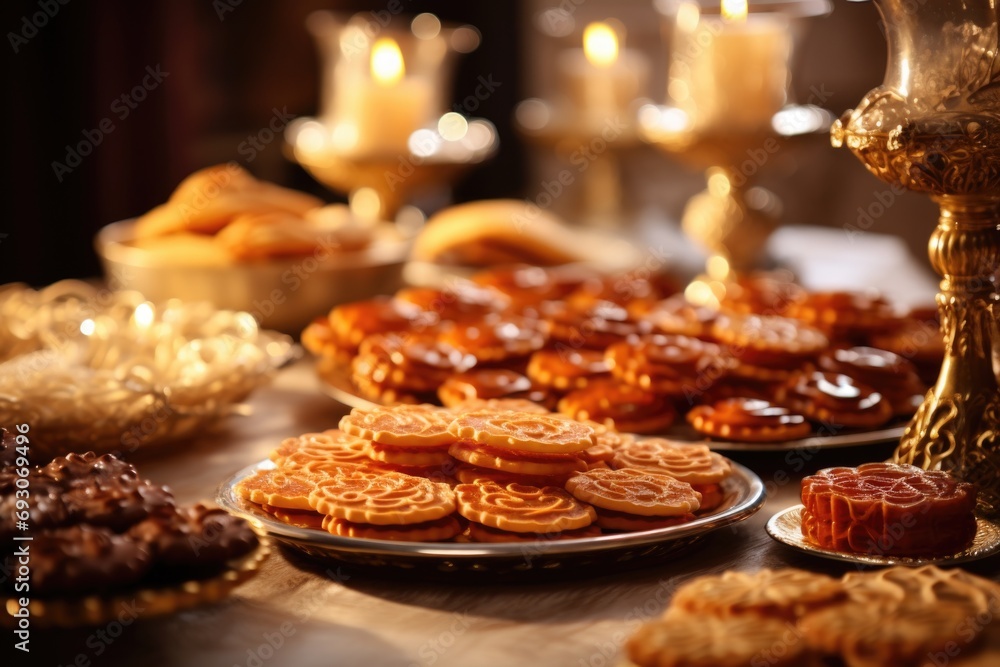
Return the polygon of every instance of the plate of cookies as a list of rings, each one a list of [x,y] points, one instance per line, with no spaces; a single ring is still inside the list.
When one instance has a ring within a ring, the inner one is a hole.
[[[953,664],[957,667],[985,667],[1000,664],[1000,631],[993,620],[1000,605],[1000,588],[996,583],[959,569],[942,569],[928,565],[920,567],[897,566],[875,571],[849,572],[839,579],[798,569],[737,571],[695,578],[677,589],[664,615],[642,625],[625,643],[622,667],[661,667],[680,664],[689,667],[827,665],[870,667]]]
[[[896,440],[923,397],[942,354],[937,326],[903,315],[878,296],[848,293],[809,293],[790,281],[756,275],[745,280],[742,301],[735,297],[715,310],[689,303],[668,278],[634,275],[603,276],[578,267],[491,269],[443,288],[408,288],[386,297],[341,305],[314,321],[302,334],[303,345],[318,357],[318,373],[328,394],[351,407],[432,402],[449,407],[467,400],[524,399],[571,418],[597,422],[621,431],[700,441],[717,450],[776,450],[863,445]],[[875,347],[873,341],[892,346],[892,331],[905,341],[893,350]],[[907,333],[923,325],[925,336],[919,343]]]
[[[40,465],[32,465],[26,432],[1,430],[3,437],[0,453],[0,533],[4,547],[0,552],[3,567],[14,574],[1,583],[4,613],[0,613],[0,627],[19,628],[28,617],[32,628],[63,628],[101,625],[117,619],[158,616],[224,599],[232,590],[256,574],[270,550],[268,538],[258,534],[249,522],[209,505],[178,506],[170,490],[140,477],[134,466],[110,454],[69,454]]]
[[[448,573],[515,575],[535,571],[571,571],[610,563],[663,558],[690,548],[710,532],[752,516],[764,503],[763,483],[754,473],[701,445],[681,445],[655,438],[640,440],[633,436],[537,409],[531,402],[500,401],[453,410],[424,404],[355,409],[341,420],[339,428],[287,439],[272,452],[269,459],[238,472],[221,486],[217,501],[231,512],[256,522],[278,542],[315,557],[359,564]]]
[[[822,557],[872,566],[942,564],[954,564],[986,558],[1000,551],[1000,526],[976,514],[977,496],[975,485],[958,481],[945,471],[929,471],[909,465],[878,462],[852,467],[828,468],[803,478],[801,491],[802,503],[777,513],[768,522],[766,530],[775,540],[802,551]]]

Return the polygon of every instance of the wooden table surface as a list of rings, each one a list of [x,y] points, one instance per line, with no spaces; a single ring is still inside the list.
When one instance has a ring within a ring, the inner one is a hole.
[[[800,554],[769,539],[763,528],[771,514],[797,502],[798,482],[803,475],[825,466],[885,459],[893,446],[876,446],[808,452],[754,453],[732,457],[759,473],[770,491],[764,510],[738,526],[717,531],[688,554],[638,570],[595,572],[581,578],[549,583],[482,585],[435,583],[380,578],[345,565],[333,570],[333,578],[275,551],[256,578],[240,587],[228,601],[211,607],[128,625],[115,637],[92,630],[33,634],[31,665],[60,665],[281,666],[443,667],[544,665],[548,667],[601,667],[616,664],[621,643],[644,620],[661,614],[674,589],[692,576],[734,569],[794,566],[838,575],[852,566]],[[321,393],[309,360],[282,371],[274,384],[252,398],[253,415],[229,419],[221,430],[205,434],[176,453],[152,452],[136,460],[141,472],[157,482],[169,484],[183,503],[213,497],[218,484],[238,469],[263,458],[283,437],[334,426],[346,409]],[[996,558],[969,569],[988,576],[998,576]]]

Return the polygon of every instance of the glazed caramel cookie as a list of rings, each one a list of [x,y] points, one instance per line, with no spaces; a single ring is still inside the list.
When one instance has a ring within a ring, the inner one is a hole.
[[[541,404],[552,403],[549,393],[526,376],[512,370],[495,368],[475,368],[464,373],[452,375],[445,379],[437,391],[438,396],[443,404],[448,407],[453,407],[475,399],[487,400],[494,399],[521,399]]]
[[[718,316],[712,326],[712,335],[721,344],[729,348],[733,356],[739,359],[742,364],[757,368],[784,369],[795,369],[804,362],[814,358],[828,347],[829,340],[820,330],[793,319],[779,316],[753,315],[741,315],[733,313],[723,313]],[[743,377],[750,377],[745,371]]]
[[[430,405],[402,406],[372,408],[367,410],[356,408],[340,420],[339,428],[350,435],[384,444],[406,447],[415,447],[422,446],[433,447],[454,442],[457,438],[448,431],[455,416],[446,409]]]
[[[843,585],[836,579],[805,571],[790,568],[781,570],[762,569],[754,573],[727,571],[720,575],[699,577],[678,589],[672,601],[672,605],[703,618],[711,616],[724,617],[749,615],[780,620],[793,620],[806,611],[844,599],[846,595]]]
[[[31,590],[41,596],[62,595],[74,595],[100,592],[110,587],[128,586],[141,580],[150,569],[152,561],[151,553],[141,545],[125,536],[116,534],[109,529],[82,524],[42,532],[33,536],[30,548],[31,554]],[[13,590],[13,578],[8,578],[8,587]]]
[[[458,460],[479,468],[485,468],[513,474],[543,477],[557,477],[588,469],[587,463],[580,458],[571,454],[549,454],[519,451],[465,442],[458,442],[451,445],[449,452],[451,456]]]
[[[789,272],[775,271],[773,272],[755,272],[737,276],[736,281],[727,285],[725,294],[720,304],[722,310],[745,314],[782,315],[792,303],[797,303],[806,297],[806,291],[794,281],[794,277]]]
[[[651,305],[641,304],[629,305],[629,312],[636,316],[640,317],[651,324],[655,332],[670,335],[677,335],[700,338],[706,338],[710,333],[712,324],[717,314],[715,310],[694,304],[686,300],[683,295],[679,294]]]
[[[576,310],[563,303],[553,304],[544,309],[543,317],[548,327],[550,339],[572,349],[582,349],[603,350],[613,344],[631,336],[647,333],[651,330],[651,323],[634,317],[624,308],[615,304],[604,302],[582,311]]]
[[[488,269],[472,276],[471,280],[478,284],[495,289],[508,296],[514,308],[533,307],[544,302],[559,300],[568,296],[587,280],[596,275],[592,270],[578,266],[558,266],[549,268],[521,264],[512,266]]]
[[[433,322],[458,322],[479,319],[507,308],[509,301],[500,291],[463,281],[454,281],[444,289],[421,287],[404,288],[396,293],[397,300],[414,305],[431,316]]]
[[[724,356],[717,345],[686,336],[669,336],[656,334],[631,338],[608,347],[605,354],[613,375],[621,381],[648,391],[676,396],[684,395],[685,391],[704,384],[708,386],[731,371],[737,363],[733,358]]]
[[[681,481],[694,485],[719,483],[731,474],[731,466],[728,460],[703,445],[696,444],[678,443],[661,438],[649,438],[627,444],[620,448],[612,461],[615,468],[636,468],[655,471],[667,474]]]
[[[440,341],[472,356],[481,364],[497,363],[511,359],[525,357],[541,349],[547,341],[546,329],[539,319],[493,313],[480,319],[456,323],[441,334]]]
[[[421,319],[422,311],[413,304],[386,297],[376,297],[370,300],[354,302],[337,306],[331,310],[328,316],[328,324],[333,333],[333,340],[336,348],[351,353],[356,352],[362,341],[370,335],[392,332],[409,331],[413,326],[426,327],[430,324]],[[317,332],[317,335],[328,338],[328,334]]]
[[[555,487],[534,487],[516,484],[504,486],[490,483],[458,485],[455,489],[459,513],[471,521],[502,530],[523,533],[548,533],[585,528],[594,522],[596,515],[592,506],[581,503],[563,489]]]
[[[330,516],[324,518],[322,528],[332,534],[345,537],[382,540],[420,542],[435,542],[448,540],[460,534],[463,528],[459,520],[452,514],[434,520],[417,523],[398,525],[379,525],[367,523],[357,523]]]
[[[756,658],[768,657],[764,664],[780,667],[799,664],[804,651],[803,642],[786,640],[790,630],[784,622],[772,619],[701,616],[678,614],[643,625],[627,642],[625,649],[629,659],[639,667],[747,667]],[[772,649],[777,645],[786,648],[780,654]]]
[[[433,482],[427,479],[394,472],[386,472],[376,475],[357,473],[345,473],[318,483],[310,495],[310,506],[317,512],[356,523],[384,525],[406,525],[426,522],[445,517],[455,511],[455,496],[447,484]]]
[[[581,421],[592,421],[620,431],[636,433],[656,433],[667,429],[676,419],[676,411],[668,397],[638,388],[613,379],[602,379],[591,382],[588,387],[571,392],[560,400],[558,407],[560,413]]]
[[[839,292],[835,291],[803,294],[800,299],[789,305],[785,314],[821,330],[835,341],[863,341],[866,337],[894,329],[899,325],[899,320],[889,303],[876,292]]]
[[[361,385],[365,383],[412,393],[423,392],[434,392],[451,375],[464,372],[472,368],[477,361],[474,357],[461,351],[426,334],[421,335],[390,333],[370,335],[361,344],[352,362],[352,378]]]
[[[791,440],[807,437],[811,431],[811,426],[804,416],[764,400],[747,398],[732,398],[709,405],[696,406],[687,414],[687,421],[699,432],[710,437],[742,442],[775,442]]]
[[[835,348],[823,354],[819,360],[819,367],[824,371],[847,375],[880,393],[889,403],[895,415],[905,416],[913,414],[922,401],[926,387],[921,381],[916,367],[909,361],[891,352],[868,347]]]
[[[691,514],[699,509],[701,496],[692,489],[690,484],[679,481],[668,474],[629,468],[614,469],[596,469],[576,474],[567,481],[566,489],[578,499],[601,509],[641,516],[673,517]]]
[[[576,350],[568,349],[538,351],[532,355],[527,366],[527,376],[539,385],[561,391],[568,391],[585,388],[587,384],[596,379],[609,376],[611,367],[602,351],[583,349]]]
[[[851,428],[875,428],[888,422],[892,416],[892,407],[878,392],[846,375],[835,373],[816,371],[794,375],[779,393],[778,400],[793,410],[802,414],[811,420]]]
[[[543,415],[529,413],[480,411],[459,416],[450,424],[449,431],[455,440],[468,440],[476,443],[520,452],[564,454],[581,451],[594,445],[594,429],[590,426],[556,414]]]

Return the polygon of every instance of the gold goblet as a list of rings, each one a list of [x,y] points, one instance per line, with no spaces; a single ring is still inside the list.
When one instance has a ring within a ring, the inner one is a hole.
[[[940,219],[928,245],[931,263],[942,278],[937,299],[945,345],[945,357],[939,379],[908,426],[893,459],[931,469],[943,469],[980,486],[980,509],[989,516],[1000,515],[1000,437],[997,430],[1000,419],[1000,391],[993,365],[993,350],[996,339],[996,272],[1000,262],[1000,66],[997,11],[993,0],[938,0],[916,3],[905,0],[875,0],[884,22],[890,57],[884,82],[834,124],[832,139],[834,146],[846,145],[871,172],[886,182],[929,195],[940,207]]]

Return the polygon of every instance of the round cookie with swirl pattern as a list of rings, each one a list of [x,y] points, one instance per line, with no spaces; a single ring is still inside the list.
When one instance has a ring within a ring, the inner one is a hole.
[[[558,349],[554,350],[544,350],[534,353],[529,360],[526,371],[528,377],[539,385],[562,392],[585,388],[591,381],[610,376],[610,365],[606,359],[603,351],[583,349]]]
[[[613,463],[615,468],[635,468],[654,471],[672,476],[678,480],[694,485],[719,484],[731,474],[732,468],[728,460],[701,444],[679,443],[662,438],[648,438],[623,445],[614,456]]]
[[[471,521],[502,530],[520,533],[550,533],[584,528],[595,522],[596,514],[592,507],[579,501],[563,489],[555,487],[535,487],[517,484],[500,485],[492,483],[458,485],[455,490],[459,514]]]
[[[403,405],[365,409],[355,408],[341,419],[338,427],[347,434],[384,444],[408,447],[434,447],[453,442],[457,439],[449,430],[455,415],[444,408],[424,404],[415,406]]]
[[[603,529],[634,531],[645,530],[683,523],[694,518],[693,513],[699,509],[702,495],[695,491],[690,484],[679,481],[669,475],[647,470],[624,468],[613,470],[609,468],[595,468],[585,472],[576,474],[566,482],[566,489],[578,499],[594,506],[597,514],[597,524]]]
[[[468,442],[458,442],[451,445],[448,451],[452,457],[475,467],[491,469],[510,474],[544,477],[559,477],[588,469],[588,465],[583,459],[571,453],[544,453],[519,451]]]
[[[466,440],[485,445],[522,452],[564,454],[569,454],[587,449],[594,444],[594,430],[591,426],[560,415],[552,414],[545,415],[522,412],[499,412],[485,410],[462,415],[454,419],[447,429],[455,440]]]
[[[311,508],[323,514],[356,523],[383,525],[405,525],[432,521],[452,514],[455,510],[455,497],[449,485],[397,472],[383,472],[377,475],[349,472],[318,482],[309,497]]]
[[[577,420],[595,422],[609,428],[624,432],[637,433],[657,433],[667,429],[676,420],[676,411],[669,397],[630,385],[613,378],[594,380],[586,388],[573,391],[562,398],[558,406],[559,412]]]
[[[744,398],[731,398],[708,405],[695,406],[687,415],[687,421],[699,432],[709,437],[740,442],[776,442],[792,440],[807,437],[812,429],[811,425],[803,415],[795,413],[783,407],[762,399]]]
[[[327,516],[323,518],[321,528],[332,534],[345,537],[398,541],[425,542],[435,542],[448,540],[460,534],[463,529],[462,523],[453,514],[433,520],[419,523],[396,525],[383,525],[352,522],[337,517]]]

